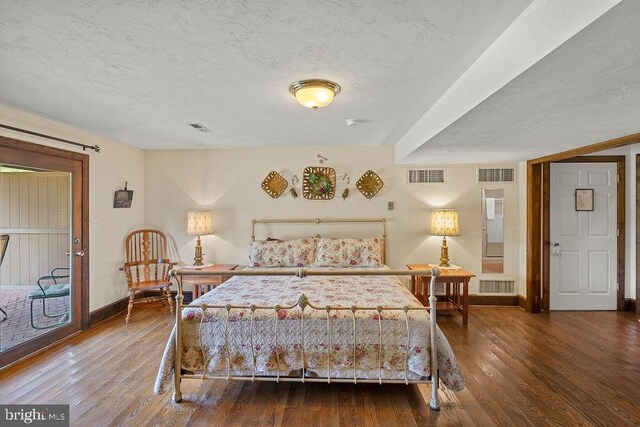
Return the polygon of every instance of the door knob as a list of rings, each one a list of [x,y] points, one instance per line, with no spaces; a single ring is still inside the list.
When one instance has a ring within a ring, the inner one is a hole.
[[[84,256],[85,254],[86,253],[82,250],[75,252],[74,255],[80,257]]]

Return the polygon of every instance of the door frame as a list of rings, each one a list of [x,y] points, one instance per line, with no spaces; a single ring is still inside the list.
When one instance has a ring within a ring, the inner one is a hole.
[[[541,310],[549,310],[550,300],[550,219],[550,195],[551,191],[550,182],[550,164],[555,163],[616,163],[617,185],[617,228],[618,232],[617,239],[617,267],[616,280],[618,284],[616,301],[617,311],[624,311],[625,279],[625,220],[626,216],[625,183],[625,167],[626,155],[614,155],[612,156],[582,156],[543,163],[542,192],[543,204],[542,233],[543,237],[542,254],[543,271],[542,278],[542,289]]]
[[[80,310],[70,307],[79,320],[80,331],[89,328],[89,260],[90,256],[89,249],[89,156],[85,154],[69,151],[11,138],[0,136],[0,149],[4,148],[22,151],[28,153],[40,154],[56,158],[80,162],[82,184],[80,201],[74,200],[73,209],[80,208],[82,239],[80,250],[84,250],[85,254],[77,263],[81,269],[81,280],[80,289],[81,293]],[[51,344],[42,345],[36,338],[0,354],[0,369],[42,349]],[[50,342],[55,342],[64,339],[72,333],[68,326],[54,329],[46,334]],[[76,249],[71,247],[72,252]]]
[[[543,164],[549,162],[581,156],[606,150],[640,143],[640,133],[636,133],[541,157],[527,161],[527,200],[526,217],[527,221],[526,230],[526,249],[527,260],[526,267],[526,290],[527,298],[522,305],[528,312],[539,313],[541,309],[543,258],[543,237],[542,233],[543,227],[542,191],[543,185]],[[636,290],[636,306],[640,297],[640,288]]]
[[[636,313],[640,313],[640,300],[639,302],[640,295],[640,154],[636,154],[636,207],[636,234],[635,239],[636,245],[636,297],[634,310]]]

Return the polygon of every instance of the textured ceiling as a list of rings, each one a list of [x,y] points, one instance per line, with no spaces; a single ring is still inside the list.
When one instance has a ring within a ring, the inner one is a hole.
[[[372,144],[391,143],[406,132],[532,1],[528,0],[425,0],[277,1],[181,1],[159,0],[64,1],[55,3],[45,0],[0,0],[0,103],[26,110],[143,148]],[[316,112],[300,107],[286,89],[292,81],[312,77],[328,78],[341,84],[343,89],[332,105]],[[198,121],[214,131],[210,134],[201,134],[186,125]],[[348,129],[344,121],[348,118],[362,119],[362,124]],[[459,130],[460,139],[468,137]]]
[[[411,154],[404,162],[411,163],[470,163],[485,162],[496,163],[530,159],[618,137],[640,132],[640,18],[640,0],[627,0],[612,9],[479,105]]]

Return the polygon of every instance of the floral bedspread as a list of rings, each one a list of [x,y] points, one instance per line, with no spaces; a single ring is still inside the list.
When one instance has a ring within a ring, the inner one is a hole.
[[[408,322],[403,311],[382,311],[380,318],[377,311],[357,311],[354,317],[351,311],[335,311],[317,310],[307,307],[304,311],[304,342],[301,325],[302,310],[297,306],[293,309],[256,310],[253,319],[253,333],[251,333],[251,311],[247,309],[232,309],[227,316],[226,309],[207,309],[203,321],[201,308],[183,309],[183,341],[182,364],[184,370],[211,375],[253,375],[255,358],[255,376],[293,375],[300,372],[304,365],[307,376],[346,378],[354,378],[354,342],[353,325],[356,324],[355,375],[360,379],[405,379],[405,351],[407,347],[407,322],[409,326],[409,349],[406,374],[409,381],[430,375],[430,348],[429,315],[426,311],[408,311]],[[285,306],[294,305],[303,293],[314,306],[349,307],[353,306],[384,307],[422,306],[397,278],[388,276],[309,276],[302,279],[294,276],[236,276],[196,300],[191,304]],[[441,381],[452,391],[461,391],[464,387],[464,380],[449,344],[438,327],[436,340],[438,348],[438,363]],[[156,394],[164,393],[172,383],[175,352],[175,326],[166,347],[160,366],[155,387]],[[276,351],[276,316],[278,330]],[[225,322],[227,338],[225,342]]]

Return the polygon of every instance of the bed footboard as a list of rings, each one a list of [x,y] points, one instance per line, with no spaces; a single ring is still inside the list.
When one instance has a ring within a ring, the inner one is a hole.
[[[191,379],[227,379],[256,381],[315,382],[392,383],[432,383],[430,406],[433,410],[439,410],[439,401],[437,391],[439,385],[436,336],[436,308],[435,281],[440,272],[437,268],[423,271],[354,269],[338,270],[317,270],[301,268],[293,270],[266,270],[216,271],[214,275],[243,276],[296,276],[302,278],[309,276],[398,276],[415,275],[431,277],[429,302],[431,307],[355,306],[348,307],[330,306],[321,307],[313,305],[303,293],[295,304],[266,306],[252,305],[184,305],[182,275],[211,275],[206,271],[182,270],[178,268],[172,270],[170,274],[176,281],[178,288],[176,299],[176,323],[174,379],[174,390],[173,401],[178,402],[182,401],[181,384],[182,378]],[[276,350],[278,341],[278,314],[282,309],[289,310],[298,307],[301,311],[300,328],[302,340],[301,344],[302,354],[302,373],[300,377],[280,376],[280,363],[278,358],[277,376],[264,376],[256,375],[256,359],[253,346],[254,318],[256,311],[262,310],[274,313],[274,333]],[[185,308],[202,310],[202,322],[208,309],[226,310],[225,333],[227,376],[207,376],[206,362],[203,375],[185,374],[182,370],[182,345],[183,323],[182,312]],[[407,334],[407,345],[405,346],[404,379],[384,379],[382,373],[382,314],[386,312],[399,312],[404,317]],[[250,310],[251,315],[250,334],[253,359],[253,374],[245,376],[231,375],[229,344],[226,333],[229,320],[229,312],[234,309]],[[356,347],[357,338],[356,315],[357,311],[373,311],[378,313],[379,338],[378,351],[378,379],[358,379],[357,374]],[[327,378],[322,378],[305,376],[305,312],[306,308],[326,313],[327,329]],[[408,313],[412,311],[430,311],[430,379],[409,379],[408,373],[409,341],[410,334]],[[353,378],[331,378],[331,312],[351,312],[353,341]]]

